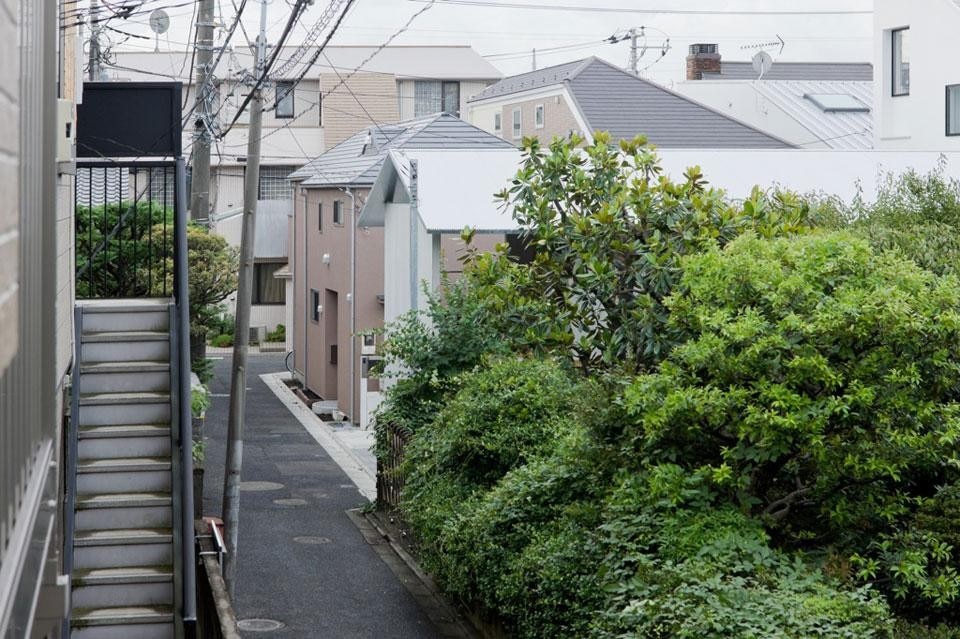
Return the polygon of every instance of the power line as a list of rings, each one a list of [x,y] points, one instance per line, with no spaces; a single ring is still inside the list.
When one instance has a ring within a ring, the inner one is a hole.
[[[543,5],[520,2],[496,2],[480,0],[441,0],[442,4],[504,9],[520,9],[581,12],[643,14],[684,15],[757,15],[788,16],[797,15],[829,15],[833,16],[848,15],[873,15],[873,10],[747,10],[671,9],[666,8],[648,9],[593,6],[555,5]],[[407,0],[411,2],[432,2],[432,0]]]

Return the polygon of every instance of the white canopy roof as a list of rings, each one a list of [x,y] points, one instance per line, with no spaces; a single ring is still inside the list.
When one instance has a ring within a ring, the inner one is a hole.
[[[511,210],[495,199],[495,195],[510,185],[520,166],[521,154],[516,148],[482,150],[452,150],[448,149],[391,151],[370,193],[358,219],[359,226],[383,227],[387,204],[394,202],[410,202],[411,161],[417,161],[417,211],[427,231],[431,233],[458,233],[466,226],[479,232],[506,232],[518,229]]]

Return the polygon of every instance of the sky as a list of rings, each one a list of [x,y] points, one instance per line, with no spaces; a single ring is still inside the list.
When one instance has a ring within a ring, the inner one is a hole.
[[[684,62],[689,45],[696,42],[717,43],[725,60],[749,60],[763,45],[782,37],[787,45],[765,48],[777,61],[869,61],[871,57],[872,19],[871,14],[763,15],[754,12],[815,11],[871,11],[872,0],[481,0],[477,4],[507,3],[548,7],[544,9],[479,6],[424,0],[357,0],[330,44],[381,44],[413,15],[429,6],[393,44],[469,44],[507,76],[532,69],[532,48],[541,49],[536,58],[539,68],[594,55],[626,67],[630,43],[611,44],[600,41],[633,27],[645,27],[647,50],[639,65],[645,76],[667,85],[684,80]],[[121,49],[154,50],[183,50],[191,37],[192,5],[185,0],[147,0],[128,20],[111,20],[110,26],[142,37],[127,39],[115,31],[108,32],[112,45]],[[268,0],[268,38],[275,42],[290,12],[291,0]],[[298,44],[326,6],[326,0],[316,0],[296,27],[289,43]],[[170,17],[170,29],[156,41],[147,23],[150,10],[164,6]],[[647,13],[604,11],[562,10],[560,6],[611,9],[742,12],[735,15]],[[259,27],[260,2],[249,0],[242,20],[251,38]],[[229,24],[234,15],[233,0],[216,0],[218,20]],[[236,46],[245,43],[243,33],[236,33],[233,42]],[[670,49],[661,57],[661,48],[669,37]],[[558,51],[547,50],[554,47],[568,47]],[[226,29],[217,29],[221,38]]]

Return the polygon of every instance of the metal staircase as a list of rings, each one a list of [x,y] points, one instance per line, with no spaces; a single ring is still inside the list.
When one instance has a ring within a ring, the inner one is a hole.
[[[175,612],[179,604],[177,558],[182,506],[176,489],[179,443],[175,427],[175,389],[171,387],[177,352],[171,340],[171,300],[140,299],[132,300],[96,300],[77,304],[79,380],[75,402],[77,413],[71,636],[75,639],[166,639],[178,636]]]

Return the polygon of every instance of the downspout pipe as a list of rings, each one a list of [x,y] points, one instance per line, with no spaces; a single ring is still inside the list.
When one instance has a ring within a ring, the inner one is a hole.
[[[358,404],[356,390],[356,320],[357,316],[356,309],[356,235],[357,223],[356,200],[353,192],[348,186],[344,191],[351,201],[350,246],[350,310],[351,316],[350,325],[350,411],[351,421],[355,424],[359,424],[355,408]]]

